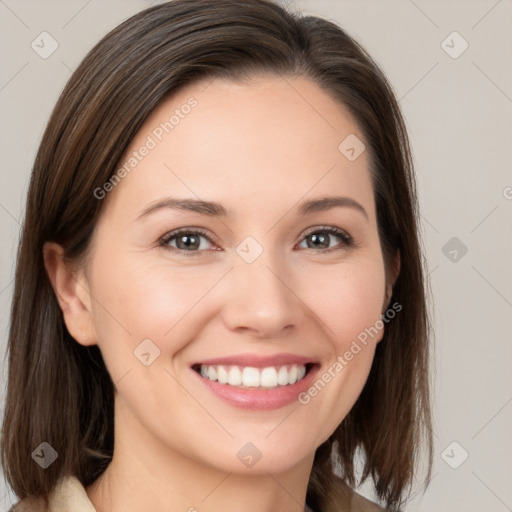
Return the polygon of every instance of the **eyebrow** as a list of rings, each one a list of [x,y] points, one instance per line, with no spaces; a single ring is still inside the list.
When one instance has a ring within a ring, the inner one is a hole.
[[[218,202],[183,198],[185,199],[171,198],[166,198],[148,206],[142,212],[137,218],[138,220],[162,209],[168,209],[193,212],[212,217],[228,217],[229,214],[226,208]],[[362,205],[352,198],[341,196],[329,196],[321,198],[310,200],[303,203],[298,207],[298,214],[303,215],[328,210],[337,207],[348,207],[360,212],[368,220],[368,214]]]

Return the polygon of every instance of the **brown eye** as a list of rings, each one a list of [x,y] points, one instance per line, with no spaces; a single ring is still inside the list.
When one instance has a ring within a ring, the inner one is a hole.
[[[202,250],[205,250],[204,243],[202,243],[201,239],[206,239],[209,243],[213,243],[203,230],[181,229],[169,233],[162,238],[159,242],[159,245],[167,249],[174,251],[179,251],[188,256],[197,255],[201,254]],[[176,242],[176,246],[169,245],[174,241]]]
[[[322,251],[328,251],[335,250],[353,245],[352,238],[344,231],[338,228],[332,227],[322,227],[320,228],[315,228],[304,235],[304,241],[306,241],[308,249],[319,249]],[[339,238],[341,241],[341,247],[330,248],[329,245],[333,236]]]

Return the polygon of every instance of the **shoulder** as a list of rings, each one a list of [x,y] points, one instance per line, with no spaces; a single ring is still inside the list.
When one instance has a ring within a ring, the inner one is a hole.
[[[347,509],[347,512],[386,512],[386,509],[375,503],[353,490],[344,480],[337,476],[334,476],[337,482],[336,497],[336,501],[343,506],[343,510]],[[321,512],[330,512],[329,510]]]
[[[48,512],[48,504],[47,500],[43,497],[27,497],[14,504],[8,512]]]
[[[73,476],[67,476],[61,478],[47,499],[44,497],[27,497],[15,504],[8,512],[95,512],[95,509],[87,496],[85,488],[77,478]]]

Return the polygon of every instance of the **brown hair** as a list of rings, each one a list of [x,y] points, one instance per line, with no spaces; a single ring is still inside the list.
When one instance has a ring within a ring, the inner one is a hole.
[[[74,475],[87,487],[105,470],[113,454],[114,387],[97,346],[85,347],[74,341],[67,329],[43,262],[43,244],[50,240],[62,245],[69,262],[83,262],[103,203],[92,194],[109,180],[128,145],[150,113],[170,94],[198,79],[220,77],[234,80],[247,79],[256,72],[309,78],[350,110],[368,143],[380,241],[388,280],[395,251],[400,250],[401,268],[390,299],[402,305],[402,310],[386,327],[384,337],[377,346],[369,377],[355,405],[329,439],[318,448],[308,488],[307,503],[321,510],[339,510],[342,485],[356,486],[355,458],[359,449],[365,457],[361,482],[371,476],[378,496],[389,510],[400,510],[416,470],[418,450],[424,440],[427,446],[429,480],[432,463],[432,445],[429,372],[430,327],[424,266],[419,237],[419,219],[412,160],[404,121],[388,80],[364,49],[336,24],[319,18],[290,12],[268,0],[177,0],[144,10],[113,29],[85,57],[63,90],[46,128],[33,166],[17,260],[8,347],[8,383],[1,452],[2,463],[8,482],[18,497],[48,496],[61,476]],[[32,461],[31,452],[45,440],[59,453],[57,461],[44,470]],[[333,474],[333,462],[337,460],[339,476]]]

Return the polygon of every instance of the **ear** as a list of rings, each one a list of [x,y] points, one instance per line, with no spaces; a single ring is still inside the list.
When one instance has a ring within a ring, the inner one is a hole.
[[[386,285],[385,295],[381,315],[385,315],[386,311],[389,307],[393,291],[393,288],[399,274],[401,266],[401,259],[400,252],[398,248],[393,258],[393,259],[389,273],[388,282]],[[383,338],[385,330],[385,326],[380,332],[377,339],[375,340],[378,344]]]
[[[43,247],[43,254],[45,267],[62,312],[67,329],[73,338],[79,343],[85,346],[95,345],[97,341],[93,320],[91,304],[91,298],[89,292],[89,286],[83,269],[75,269],[70,266],[63,257],[63,247],[53,242],[46,242]]]
[[[400,272],[401,266],[401,257],[399,249],[397,249],[393,259],[390,271],[390,275],[389,282],[387,283],[385,296],[383,313],[389,306],[394,286]]]

